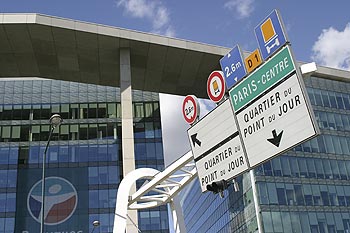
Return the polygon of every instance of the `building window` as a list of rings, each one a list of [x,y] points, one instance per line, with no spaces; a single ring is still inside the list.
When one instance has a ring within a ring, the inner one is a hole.
[[[2,138],[1,136],[1,141],[4,142],[9,142],[11,138],[11,126],[3,126],[1,132]]]
[[[89,124],[88,127],[89,127],[88,132],[88,139],[96,139],[98,138],[97,134],[98,136],[97,131],[97,124]]]
[[[29,163],[29,147],[27,146],[23,146],[19,148],[19,153],[18,164],[20,164],[25,165]]]
[[[2,113],[2,120],[12,120],[12,105],[4,105]]]
[[[63,125],[60,125],[59,130],[60,130],[59,137],[60,140],[69,140],[69,125],[65,124],[61,124]]]
[[[107,116],[107,104],[103,103],[99,103],[98,106],[97,113],[97,117],[100,118],[106,118]]]
[[[107,124],[98,124],[97,129],[98,138],[101,139],[106,139],[108,135],[107,134]]]
[[[12,134],[11,141],[16,142],[20,141],[20,137],[21,133],[20,135],[21,130],[21,126],[12,126]]]
[[[79,140],[87,140],[88,138],[88,124],[80,124],[79,127]]]
[[[113,103],[108,103],[108,118],[116,118],[117,116],[116,105]]]
[[[70,135],[69,139],[72,140],[78,140],[78,135],[79,129],[78,131],[78,126],[77,124],[73,124],[71,125],[70,126]]]
[[[144,116],[144,104],[142,103],[134,103],[134,117],[139,118],[143,118]]]
[[[88,117],[93,119],[96,118],[97,118],[97,104],[95,103],[93,104],[89,104],[88,107],[89,105],[88,112]]]
[[[49,137],[50,127],[49,125],[41,125],[40,138],[41,141],[47,141]]]
[[[79,105],[77,104],[70,104],[70,111],[71,119],[79,119]]]
[[[80,119],[88,119],[88,104],[80,104]]]
[[[0,164],[5,165],[7,165],[8,164],[9,156],[8,157],[9,153],[9,148],[7,147],[0,147]]]
[[[61,107],[61,109],[59,113],[61,115],[62,119],[70,119],[69,108],[69,104],[62,104]]]

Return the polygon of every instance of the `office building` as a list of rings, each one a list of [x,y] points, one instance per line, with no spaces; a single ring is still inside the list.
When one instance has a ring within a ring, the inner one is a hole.
[[[218,195],[210,193],[202,194],[197,180],[182,195],[182,204],[186,228],[189,233],[193,232],[260,232],[270,233],[275,232],[294,232],[311,233],[332,232],[341,233],[350,232],[350,94],[350,72],[323,67],[319,67],[317,72],[310,77],[304,78],[308,93],[315,115],[316,119],[321,131],[321,135],[296,147],[288,152],[265,163],[254,170],[254,178],[252,183],[249,172],[237,178],[240,190],[235,192],[232,184],[225,193],[225,197],[221,199]],[[258,204],[254,203],[252,184],[256,186],[257,190]],[[263,223],[259,225],[259,217]],[[258,218],[256,212],[256,207],[258,210]]]
[[[0,232],[39,232],[40,222],[42,160],[50,129],[48,120],[52,114],[60,114],[64,123],[55,129],[47,152],[46,179],[47,195],[46,193],[45,232],[91,232],[93,220],[99,220],[101,225],[94,232],[112,232],[117,189],[122,177],[123,166],[121,148],[121,123],[120,88],[55,80],[23,79],[12,79],[0,82]],[[136,167],[150,167],[160,170],[164,169],[159,102],[158,94],[149,92],[133,91],[133,115],[135,147],[135,159]],[[168,232],[168,221],[166,205],[155,209],[139,211],[139,229],[145,232]]]
[[[111,232],[113,228],[113,221],[116,193],[120,180],[130,172],[141,167],[150,167],[160,170],[164,168],[159,108],[158,93],[166,93],[184,95],[198,89],[197,97],[206,97],[206,90],[198,87],[198,83],[203,84],[206,76],[219,65],[218,60],[228,49],[217,46],[213,46],[124,29],[37,14],[0,14],[0,102],[1,108],[0,177],[0,232],[38,232],[40,228],[40,195],[42,165],[41,161],[50,130],[48,120],[52,114],[59,113],[65,121],[54,133],[47,154],[47,190],[45,211],[47,232],[103,232]],[[153,209],[128,212],[128,216],[121,216],[127,220],[127,232],[168,232],[168,216],[165,205]],[[100,220],[101,224],[98,228],[94,229],[91,223],[95,220]],[[28,77],[28,80],[1,80]],[[45,80],[33,80],[29,77],[45,78]],[[136,185],[143,184],[141,179]],[[135,191],[134,187],[129,194]]]

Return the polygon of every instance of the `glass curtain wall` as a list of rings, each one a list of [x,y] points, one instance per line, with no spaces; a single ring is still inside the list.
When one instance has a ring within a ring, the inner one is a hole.
[[[39,219],[41,193],[37,191],[41,184],[42,160],[50,129],[48,120],[52,114],[59,113],[65,122],[54,131],[47,155],[46,167],[47,187],[46,196],[53,197],[51,201],[46,200],[46,208],[50,210],[45,214],[46,231],[51,232],[91,232],[93,220],[98,220],[102,223],[94,232],[113,232],[114,213],[117,189],[122,178],[121,125],[120,93],[118,88],[61,81],[45,80],[15,80],[11,81],[0,81],[0,232],[38,232],[40,228]],[[147,166],[162,170],[164,166],[162,143],[161,126],[158,94],[139,91],[133,91],[134,122],[136,163],[137,167]],[[169,232],[166,206],[139,213],[139,227],[142,232]]]
[[[267,162],[255,170],[259,194],[259,200],[262,211],[262,216],[265,232],[304,232],[308,233],[325,232],[349,232],[350,192],[350,129],[349,125],[350,119],[350,83],[314,77],[310,77],[306,82],[308,94],[313,107],[317,122],[321,130],[321,135],[295,148],[286,154]]]
[[[274,232],[339,233],[350,232],[350,103],[350,83],[342,81],[316,77],[312,77],[305,80],[307,89],[317,122],[321,130],[321,135],[296,147],[292,150],[258,167],[254,171],[258,193],[259,206],[263,223],[263,232],[270,233]],[[186,191],[182,193],[182,205],[185,218],[187,232],[258,232],[251,188],[250,177],[246,174],[238,178],[241,190],[235,193],[231,186],[225,193],[223,200],[217,195],[210,193],[201,194],[199,185],[194,181],[193,185]]]

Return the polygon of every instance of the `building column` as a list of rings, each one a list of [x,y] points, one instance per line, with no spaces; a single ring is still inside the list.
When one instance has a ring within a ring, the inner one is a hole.
[[[132,99],[131,76],[130,51],[130,48],[120,48],[120,91],[121,95],[122,127],[122,146],[123,178],[131,171],[135,170],[134,138],[133,129],[133,122]],[[138,218],[136,210],[128,210],[128,216],[126,230],[127,233],[138,233]],[[130,191],[133,193],[136,191],[136,186],[135,183]]]

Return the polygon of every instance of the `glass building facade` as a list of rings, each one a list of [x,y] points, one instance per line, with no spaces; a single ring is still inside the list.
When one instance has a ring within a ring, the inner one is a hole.
[[[262,231],[267,233],[278,232],[327,233],[350,233],[350,82],[318,77],[309,77],[305,82],[311,103],[319,126],[321,130],[321,135],[296,147],[292,150],[254,169],[255,179],[254,183],[258,192],[258,204],[262,221]],[[225,196],[222,200],[218,195],[210,193],[201,194],[200,188],[196,180],[189,189],[183,194],[181,203],[188,232],[258,232],[257,216],[255,211],[251,180],[249,174],[245,174],[237,178],[240,188],[238,192],[234,191],[232,185],[224,192]]]
[[[59,113],[63,119],[63,124],[54,130],[47,154],[46,167],[45,224],[45,232],[63,232],[80,233],[91,232],[93,228],[92,224],[93,220],[99,220],[101,224],[94,232],[112,232],[113,228],[116,194],[123,172],[121,141],[121,125],[120,92],[118,88],[62,81],[33,79],[19,80],[13,79],[0,82],[0,233],[10,233],[17,232],[24,233],[39,232],[40,226],[42,160],[50,129],[48,120],[52,114]],[[136,168],[147,167],[163,170],[164,165],[159,100],[159,94],[133,90],[134,138]],[[139,228],[142,232],[169,233],[168,218],[166,206],[138,212]]]

